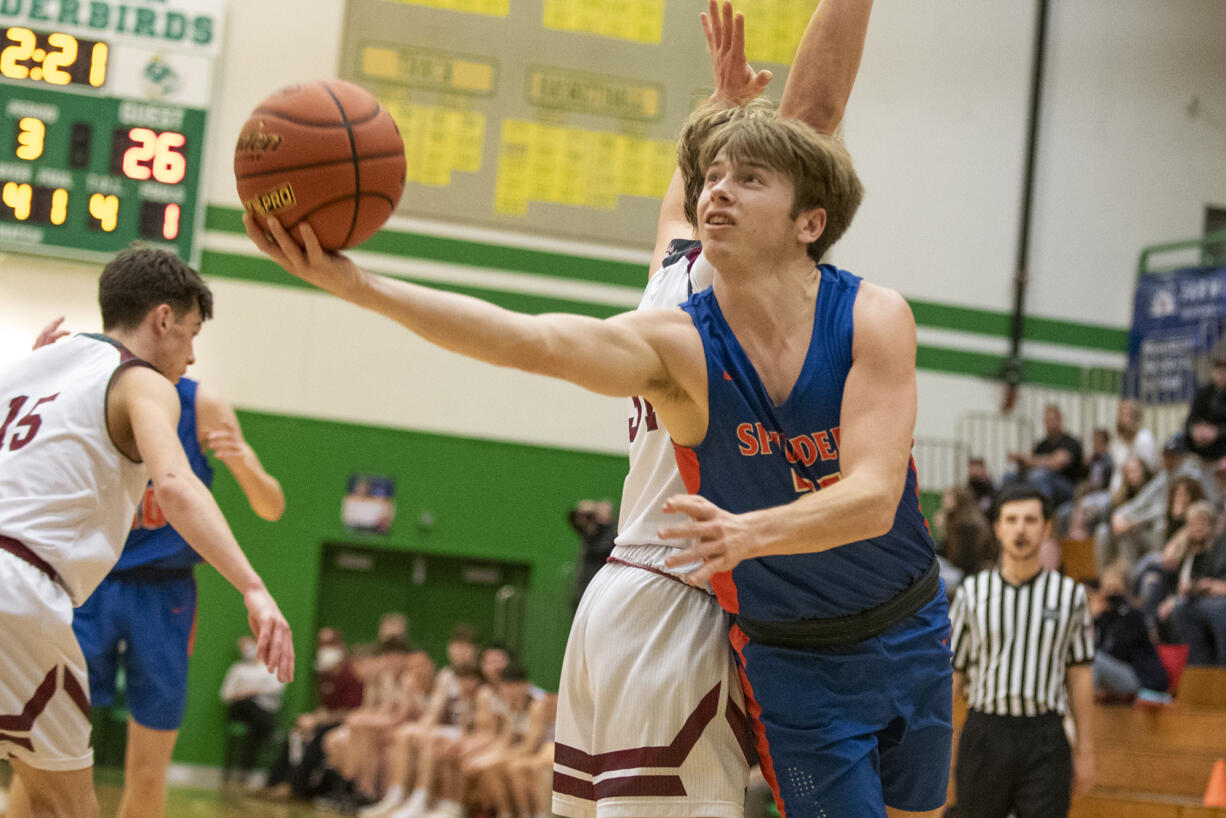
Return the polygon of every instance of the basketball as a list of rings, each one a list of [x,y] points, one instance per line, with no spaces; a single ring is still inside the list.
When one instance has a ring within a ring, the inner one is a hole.
[[[405,181],[406,161],[402,137],[393,118],[371,93],[352,83],[336,80],[310,82],[284,88],[259,103],[242,128],[235,148],[234,167],[238,193],[245,209],[263,226],[265,217],[273,214],[301,245],[300,224],[309,222],[324,249],[337,250],[357,245],[373,235],[388,219],[401,197]]]

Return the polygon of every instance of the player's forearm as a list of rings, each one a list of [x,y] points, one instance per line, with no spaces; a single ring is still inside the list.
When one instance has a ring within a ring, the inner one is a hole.
[[[285,498],[279,481],[265,471],[255,453],[248,448],[241,456],[227,461],[226,465],[234,476],[254,512],[265,521],[277,521],[285,511]]]
[[[243,594],[265,588],[263,582],[251,566],[234,537],[214,499],[203,484],[193,476],[170,475],[154,475],[153,481],[156,499],[167,520],[202,557],[217,569],[227,581]]]
[[[460,354],[495,365],[531,369],[541,346],[528,328],[532,317],[506,310],[476,298],[434,289],[387,277],[368,273],[364,276],[361,287],[345,297],[354,303],[390,318],[431,343]]]
[[[754,534],[754,557],[820,552],[858,541],[884,535],[892,528],[902,489],[865,475],[860,477],[850,476],[829,487],[810,493],[791,503],[745,514],[745,521]]]
[[[873,0],[822,0],[810,21],[795,55],[780,105],[780,115],[802,120],[821,133],[833,134],[840,122],[859,69]]]

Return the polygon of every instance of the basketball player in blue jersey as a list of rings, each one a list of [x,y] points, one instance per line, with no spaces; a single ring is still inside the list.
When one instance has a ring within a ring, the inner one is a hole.
[[[144,492],[118,563],[83,605],[76,609],[72,626],[87,661],[91,704],[97,708],[114,705],[118,669],[122,662],[125,678],[124,702],[129,714],[124,787],[118,818],[157,817],[165,813],[167,771],[186,706],[188,661],[196,623],[196,586],[193,569],[202,559],[166,520],[151,483]],[[190,378],[181,377],[175,385],[181,407],[177,432],[193,472],[207,488],[212,486],[214,472],[205,450],[228,466],[256,515],[271,522],[280,518],[286,504],[279,482],[265,471],[256,453],[247,444],[232,406]],[[35,350],[69,333],[57,329],[62,318],[45,326],[35,343]],[[120,641],[126,648],[120,656]]]
[[[713,286],[679,310],[642,310],[602,320],[570,315],[523,316],[471,298],[366,273],[342,255],[325,253],[308,228],[301,249],[274,219],[267,237],[248,219],[248,235],[291,274],[399,322],[436,345],[488,362],[564,379],[601,394],[646,397],[677,446],[683,474],[697,494],[672,497],[665,508],[692,518],[659,532],[689,545],[666,562],[674,568],[697,563],[687,581],[712,587],[735,621],[731,633],[766,775],[782,814],[797,816],[936,816],[945,802],[952,731],[952,690],[946,602],[917,498],[910,448],[916,412],[915,327],[909,308],[898,294],[816,260],[848,229],[863,190],[843,146],[796,122],[749,118],[721,125],[701,151],[705,180],[695,215],[703,250],[715,269]]]

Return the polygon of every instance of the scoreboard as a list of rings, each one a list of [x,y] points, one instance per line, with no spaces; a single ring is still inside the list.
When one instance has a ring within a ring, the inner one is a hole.
[[[214,64],[224,26],[224,0],[114,0],[84,3],[73,0],[0,0],[0,248],[70,258],[106,258],[135,240],[171,250],[192,263],[198,261],[197,237],[203,221],[201,173]]]
[[[339,75],[372,90],[397,121],[408,151],[407,184],[398,209],[401,214],[563,239],[650,247],[655,235],[659,204],[673,172],[676,135],[689,112],[712,91],[711,67],[698,15],[709,7],[703,0],[347,0]],[[818,0],[755,0],[737,4],[746,14],[746,49],[753,66],[775,72],[768,95],[779,100],[793,54]]]

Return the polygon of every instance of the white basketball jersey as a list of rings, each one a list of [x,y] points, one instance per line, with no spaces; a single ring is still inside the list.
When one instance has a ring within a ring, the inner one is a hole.
[[[120,345],[102,336],[81,335],[41,349],[0,370],[0,533],[22,543],[57,571],[75,606],[82,604],[117,561],[148,478],[143,464],[130,461],[111,441],[106,422],[106,405],[109,383],[121,365],[142,363]]]
[[[664,543],[656,534],[662,525],[684,519],[684,515],[664,514],[659,509],[670,496],[688,493],[677,468],[671,437],[655,417],[653,408],[643,398],[631,398],[629,404],[629,470],[624,482],[619,519],[619,533],[615,541],[616,546],[663,545],[681,547],[681,543]],[[649,281],[638,309],[671,308],[684,303],[692,293],[701,291],[710,286],[714,270],[700,253],[696,258],[690,253],[660,269]]]

